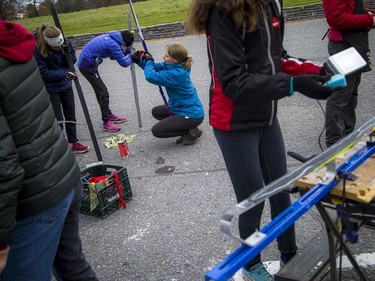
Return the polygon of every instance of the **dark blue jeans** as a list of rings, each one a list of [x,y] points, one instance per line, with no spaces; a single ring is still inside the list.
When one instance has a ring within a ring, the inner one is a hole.
[[[63,229],[53,265],[53,270],[56,280],[61,281],[98,281],[95,273],[91,266],[86,259],[82,249],[82,244],[79,233],[79,213],[82,197],[82,187],[80,183],[75,187],[75,194],[71,205],[69,209],[65,220]]]
[[[358,94],[358,89],[361,79],[361,72],[357,72],[347,76],[346,75],[347,85],[343,90],[337,91],[328,97],[326,104],[326,119],[325,123],[326,129],[326,145],[328,146],[332,145],[354,130],[356,123],[356,114],[355,110],[357,106]],[[343,42],[337,42],[329,41],[328,46],[328,51],[330,55],[332,55],[344,50],[345,47]]]
[[[16,226],[14,234],[14,238],[10,246],[10,250],[6,266],[2,276],[2,281],[50,281],[51,277],[53,261],[58,247],[66,216],[74,196],[74,189],[68,195],[57,204],[39,213],[16,222]]]
[[[284,142],[278,121],[276,118],[272,126],[258,128],[246,131],[235,131],[227,132],[214,129],[214,133],[223,155],[235,193],[238,202],[245,200],[252,194],[266,185],[287,173],[286,156]],[[264,203],[251,209],[239,217],[239,231],[241,238],[245,239],[255,232],[256,229],[260,229],[262,214],[264,207]],[[292,253],[297,251],[294,225],[277,238],[278,248],[282,254]],[[290,194],[282,192],[270,198],[271,216],[273,219],[284,210],[291,205]],[[260,255],[248,264],[253,265],[261,261]]]

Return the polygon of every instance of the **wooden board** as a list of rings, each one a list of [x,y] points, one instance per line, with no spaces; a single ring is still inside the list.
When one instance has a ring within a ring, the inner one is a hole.
[[[369,204],[374,199],[375,193],[375,155],[372,155],[372,157],[368,158],[365,162],[352,172],[358,178],[354,181],[348,180],[346,182],[346,198],[362,203]],[[326,174],[326,168],[325,166],[310,173],[298,180],[294,186],[310,189],[320,182],[322,178],[324,178]],[[350,149],[335,159],[336,167],[337,167],[344,162],[365,145],[365,139],[362,139]],[[342,181],[331,191],[331,194],[342,197],[343,193],[343,185]]]

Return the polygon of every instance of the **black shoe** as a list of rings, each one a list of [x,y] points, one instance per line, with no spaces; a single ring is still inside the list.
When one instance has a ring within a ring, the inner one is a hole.
[[[197,127],[189,130],[189,135],[196,139],[197,139],[204,133]]]
[[[184,139],[182,143],[183,145],[187,146],[195,144],[196,140],[196,138],[195,138],[189,134],[187,135],[186,136],[185,134]]]
[[[184,135],[182,136],[176,140],[176,144],[182,144],[184,140],[185,140],[188,135]]]

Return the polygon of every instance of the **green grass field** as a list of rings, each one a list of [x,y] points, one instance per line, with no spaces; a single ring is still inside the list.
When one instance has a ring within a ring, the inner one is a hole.
[[[127,4],[110,7],[64,14],[59,14],[59,18],[65,34],[67,36],[90,33],[105,32],[115,30],[128,29],[128,13],[132,14],[128,4]],[[140,26],[143,27],[166,23],[186,21],[188,8],[192,0],[146,0],[148,1],[137,2],[133,4]],[[53,20],[51,16],[20,19],[15,21],[21,23],[30,31],[44,23],[53,24]],[[321,0],[284,0],[284,7],[289,7],[317,3]],[[132,26],[135,26],[133,19]]]

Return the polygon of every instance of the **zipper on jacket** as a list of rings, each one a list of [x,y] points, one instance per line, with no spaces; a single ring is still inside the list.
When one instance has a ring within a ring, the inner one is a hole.
[[[276,74],[275,73],[275,65],[272,58],[271,49],[271,38],[269,26],[268,24],[266,15],[264,15],[263,18],[265,23],[265,27],[267,35],[267,40],[268,38],[267,45],[267,54],[270,61],[271,66],[272,70],[272,75]],[[275,105],[275,100],[272,100],[272,104],[271,115],[268,124],[270,126],[272,125],[275,113],[275,109],[274,111]]]
[[[211,47],[211,39],[207,31],[206,32],[206,38],[208,43],[209,57],[210,55],[211,65],[211,71],[213,75],[211,75],[211,82],[213,87],[211,88],[214,89],[215,89],[215,76],[214,78],[215,73],[215,69],[213,57]]]

